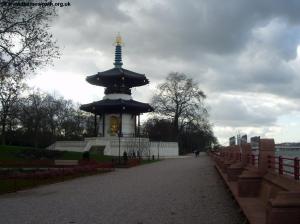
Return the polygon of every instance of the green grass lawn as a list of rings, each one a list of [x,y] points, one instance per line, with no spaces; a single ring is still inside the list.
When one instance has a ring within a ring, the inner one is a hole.
[[[31,155],[38,154],[44,154],[46,155],[50,153],[50,154],[54,151],[43,149],[35,149],[31,147],[16,146],[0,145],[0,161],[8,160],[13,161],[17,161],[19,162],[29,160],[30,158],[19,156],[23,153],[30,152]],[[63,152],[58,152],[53,159],[70,160],[78,160],[82,159],[82,157],[83,153],[79,152],[75,152],[61,151]],[[90,158],[100,162],[103,161],[111,161],[113,157],[111,156],[106,156],[93,153],[90,153]]]
[[[23,150],[27,150],[26,149],[30,150],[33,148],[28,147],[12,146],[4,145],[0,145],[0,160],[15,160],[19,161],[23,160],[22,158],[18,158],[16,155]]]
[[[26,152],[30,151],[30,154],[45,154],[53,152],[52,150],[42,149],[37,149],[30,147],[16,146],[4,145],[0,145],[0,161],[16,161],[20,162],[30,160],[19,155],[23,153],[21,152]],[[78,160],[82,159],[83,153],[79,152],[61,151],[62,152],[58,152],[58,153],[54,159],[67,160]],[[90,158],[99,162],[106,161],[110,161],[113,159],[118,159],[118,157],[101,155],[91,152],[90,154]],[[142,160],[141,164],[145,164],[155,162],[160,160],[152,160],[152,157],[151,160],[146,159]]]

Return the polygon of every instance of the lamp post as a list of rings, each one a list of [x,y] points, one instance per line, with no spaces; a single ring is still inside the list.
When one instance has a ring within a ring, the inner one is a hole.
[[[97,136],[97,115],[95,112],[94,117],[94,134],[96,138]]]
[[[118,132],[119,142],[119,164],[121,164],[121,157],[120,152],[121,144],[122,130],[122,126],[123,120],[122,122],[123,114],[121,111],[120,115],[119,128]],[[125,110],[125,106],[123,106],[122,109]]]
[[[160,131],[158,131],[158,141],[159,139],[158,144],[158,155],[157,159],[159,160],[159,156],[160,156],[159,152],[160,148],[160,144],[161,138]]]
[[[138,149],[140,156],[141,154],[141,149],[140,134],[140,114],[138,114]]]
[[[118,134],[119,146],[118,159],[120,165],[121,163],[121,157],[120,153],[121,143],[122,132],[119,130]]]

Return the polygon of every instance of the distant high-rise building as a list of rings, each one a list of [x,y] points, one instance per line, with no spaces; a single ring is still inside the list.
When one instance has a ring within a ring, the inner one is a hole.
[[[240,138],[240,143],[243,144],[247,143],[247,135],[246,134],[244,135]]]
[[[231,146],[236,144],[236,138],[237,137],[233,136],[229,138],[229,145]]]
[[[250,142],[252,149],[258,149],[259,146],[260,136],[255,136],[250,138]]]

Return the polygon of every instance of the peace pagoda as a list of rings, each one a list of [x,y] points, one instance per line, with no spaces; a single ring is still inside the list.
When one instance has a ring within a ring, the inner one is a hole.
[[[139,155],[143,157],[148,157],[152,156],[159,157],[178,157],[178,142],[158,142],[150,141],[148,137],[142,137],[140,129],[140,115],[144,113],[152,112],[153,108],[149,104],[140,102],[133,100],[131,93],[131,88],[136,87],[143,86],[149,83],[149,81],[144,74],[140,74],[123,68],[122,57],[122,48],[123,42],[121,36],[117,35],[115,42],[115,57],[114,68],[86,77],[86,81],[90,84],[105,87],[103,100],[81,105],[80,110],[94,114],[95,133],[93,137],[86,138],[82,141],[58,141],[48,147],[48,149],[66,151],[75,151],[79,152],[92,151],[105,155],[120,156],[126,151],[129,155]]]
[[[100,118],[99,127],[97,136],[105,137],[114,136],[135,137],[139,135],[140,125],[140,114],[153,111],[153,108],[148,104],[133,100],[131,94],[131,88],[145,85],[149,83],[149,81],[144,74],[140,74],[123,68],[122,57],[122,47],[123,43],[120,35],[117,35],[115,43],[115,57],[114,68],[89,76],[86,79],[90,84],[105,87],[105,95],[102,100],[83,105],[79,108],[84,111],[92,113]]]

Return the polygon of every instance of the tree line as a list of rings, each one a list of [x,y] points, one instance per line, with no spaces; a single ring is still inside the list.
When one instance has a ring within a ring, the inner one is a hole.
[[[29,90],[22,79],[10,75],[0,80],[0,113],[1,135],[1,143],[5,144],[31,146],[38,148],[42,148],[48,146],[58,140],[82,140],[86,137],[91,137],[96,135],[94,115],[80,110],[79,105],[70,100],[36,90]],[[212,130],[208,117],[208,112],[203,101],[206,97],[204,93],[200,90],[196,82],[184,74],[176,73],[170,73],[165,82],[157,86],[157,89],[151,100],[151,104],[155,110],[142,125],[142,133],[154,141],[178,141],[181,155],[195,150],[204,150],[217,142]]]
[[[0,109],[1,137],[1,143],[4,144],[28,146],[32,146],[38,148],[43,148],[58,140],[81,140],[85,137],[94,136],[95,131],[94,122],[94,116],[79,110],[79,106],[70,100],[67,100],[62,97],[57,97],[53,95],[39,91],[31,91],[26,96],[22,96],[13,99],[5,110],[1,106]],[[0,95],[4,95],[3,89],[0,90]],[[1,99],[1,105],[3,105],[2,97]]]

